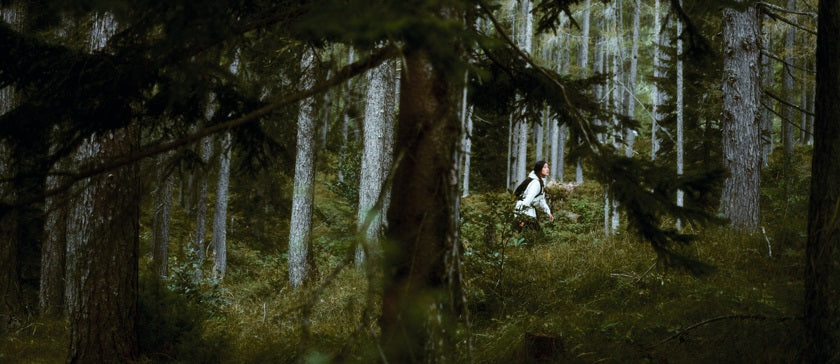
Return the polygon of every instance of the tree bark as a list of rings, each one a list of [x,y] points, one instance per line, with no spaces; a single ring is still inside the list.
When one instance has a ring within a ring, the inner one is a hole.
[[[769,166],[769,158],[773,148],[773,112],[772,107],[775,100],[772,98],[762,93],[761,98],[763,104],[761,108],[761,133],[760,135],[762,148],[761,152],[762,166]],[[762,90],[770,90],[773,88],[775,77],[773,61],[767,54],[761,54],[762,68]],[[765,52],[772,53],[772,36],[769,32],[763,32],[762,46]]]
[[[24,314],[25,308],[23,293],[21,285],[21,269],[19,255],[21,248],[22,215],[20,207],[4,207],[0,212],[0,334],[4,333],[8,328],[16,326]],[[14,205],[20,197],[19,188],[20,183],[15,177],[21,172],[14,166],[18,165],[13,141],[1,141],[0,146],[0,203]],[[0,88],[0,116],[10,111],[16,106],[18,94],[12,86]],[[0,9],[2,20],[20,31],[22,17],[21,10],[13,3],[8,9]]]
[[[68,266],[67,283],[72,296],[67,298],[71,333],[70,362],[113,362],[128,361],[137,355],[137,341],[135,327],[137,296],[139,228],[140,179],[138,166],[134,164],[91,178],[82,188],[81,194],[75,205],[68,227],[68,245],[71,252],[67,258]],[[139,145],[139,134],[135,125],[100,136],[96,136],[86,143],[81,152],[85,159],[106,160],[135,151]]]
[[[460,281],[457,273],[460,259],[460,246],[457,240],[457,204],[459,199],[457,177],[453,178],[457,160],[453,159],[460,140],[460,123],[456,115],[458,86],[449,81],[461,78],[454,75],[447,78],[444,66],[433,63],[425,48],[406,47],[404,54],[404,80],[401,87],[400,108],[395,154],[399,159],[392,189],[393,205],[388,211],[389,226],[387,232],[389,247],[386,251],[385,284],[382,313],[380,320],[382,346],[388,362],[398,363],[446,361],[440,357],[454,353],[450,335],[455,331],[448,325],[454,321],[453,310],[460,298],[447,288],[457,287]]]
[[[153,227],[152,243],[153,249],[153,262],[156,272],[161,279],[167,277],[169,238],[169,227],[172,204],[172,197],[174,182],[172,175],[166,169],[166,154],[158,155],[157,166],[157,184],[154,196]]]
[[[346,157],[348,146],[348,136],[350,121],[350,109],[352,89],[351,80],[347,80],[342,86],[345,87],[342,98],[343,106],[341,134],[341,145],[339,153],[339,166],[337,176],[338,181],[344,182],[344,166],[346,162]],[[351,45],[348,50],[348,59],[347,64],[352,64],[354,61],[354,49]]]
[[[793,27],[788,27],[785,32],[785,63],[782,71],[783,91],[786,101],[792,105],[796,105],[796,99],[794,89],[794,81],[793,74],[796,61],[794,57],[795,33]],[[795,111],[792,106],[784,105],[784,120],[782,120],[782,143],[784,147],[784,154],[787,161],[791,160],[793,156],[795,135],[794,128],[795,122]],[[796,7],[796,0],[787,0],[787,9],[795,11]]]
[[[472,105],[470,105],[466,117],[465,133],[463,139],[464,163],[462,196],[464,197],[469,196],[470,186],[469,184],[470,180],[471,152],[473,123],[472,119],[474,110]]]
[[[194,274],[195,279],[199,279],[203,277],[203,264],[206,258],[205,250],[206,248],[206,222],[207,214],[209,167],[210,160],[213,152],[213,137],[208,136],[201,139],[200,144],[200,155],[202,167],[197,176],[198,182],[198,196],[195,205],[196,230],[193,245],[195,257],[197,264]],[[208,121],[212,115],[212,107],[208,106]]]
[[[385,186],[386,178],[390,167],[390,157],[393,141],[393,124],[395,120],[394,100],[396,81],[396,63],[390,60],[384,62],[369,72],[369,84],[366,100],[364,124],[363,129],[364,137],[359,180],[359,203],[357,213],[357,228],[361,229]],[[378,242],[385,219],[383,211],[374,211],[375,216],[363,234],[366,247],[360,244],[356,248],[355,262],[357,267],[361,268],[366,260],[367,252],[378,256],[380,250]]]
[[[840,46],[835,36],[840,33],[840,3],[833,1],[820,1],[818,18],[816,94],[811,189],[808,216],[808,234],[806,248],[805,307],[806,347],[803,351],[805,357],[802,362],[821,363],[835,363],[840,361],[840,290],[840,238],[840,185],[836,182],[840,176],[840,106],[837,100],[840,95],[840,67],[837,62],[840,57]]]
[[[290,224],[289,251],[289,276],[291,286],[296,289],[302,285],[309,276],[313,267],[310,256],[311,248],[311,229],[312,209],[314,194],[314,158],[315,152],[313,147],[314,141],[314,98],[310,98],[301,101],[298,116],[297,139],[294,185],[291,217]],[[307,47],[302,56],[301,63],[302,78],[301,82],[301,89],[309,89],[314,83],[314,77],[315,55],[313,50]]]
[[[676,151],[676,172],[677,178],[682,177],[684,170],[684,129],[684,76],[683,53],[683,41],[681,36],[682,32],[682,20],[677,18],[676,23],[677,32],[678,36],[677,41],[677,53],[676,76],[677,80],[676,91],[676,115],[677,113],[676,130],[677,138],[675,147]],[[682,207],[684,197],[682,189],[677,189],[676,194],[676,202],[677,206]],[[682,227],[682,221],[677,217],[676,223],[676,227],[679,231]]]
[[[627,110],[626,115],[630,118],[635,118],[635,107],[638,63],[639,43],[641,8],[641,4],[640,0],[635,0],[633,20],[633,33],[630,71],[628,83],[627,100]],[[625,154],[628,157],[632,157],[636,131],[627,127],[625,130],[625,141],[626,145]]]
[[[223,279],[226,273],[226,245],[227,223],[228,193],[230,174],[230,164],[232,144],[232,138],[230,132],[226,132],[221,145],[220,151],[219,172],[216,193],[211,242],[214,252],[214,258],[213,273],[214,277],[220,280]]]
[[[139,165],[135,163],[89,178],[76,186],[80,189],[67,227],[67,303],[70,326],[70,349],[68,363],[105,362],[124,362],[133,360],[137,354],[137,341],[135,325],[137,307],[140,185]],[[106,161],[121,155],[127,155],[139,149],[139,131],[135,124],[120,129],[93,136],[82,145],[78,153],[79,162]],[[116,23],[110,14],[96,16],[91,36],[91,50],[102,49],[107,40],[116,30]]]
[[[651,135],[651,152],[650,157],[651,161],[655,161],[659,146],[659,140],[657,134],[658,125],[661,117],[659,111],[661,103],[660,89],[658,84],[661,76],[661,69],[662,65],[661,58],[662,51],[661,34],[663,30],[661,26],[660,7],[660,0],[655,0],[654,11],[654,22],[652,39],[654,39],[653,46],[653,82],[651,82],[652,92]]]
[[[723,35],[724,49],[723,72],[723,101],[722,124],[724,166],[730,173],[724,184],[721,200],[721,209],[733,227],[748,230],[756,229],[759,225],[760,163],[761,144],[759,136],[760,120],[758,109],[759,92],[758,77],[758,23],[757,10],[753,7],[747,7],[739,10],[730,8],[723,9]]]
[[[68,211],[69,207],[67,194],[64,193],[49,197],[45,201],[45,212],[44,235],[42,243],[39,297],[39,307],[42,314],[51,315],[60,315],[64,310],[65,276],[66,262],[65,257],[67,246],[66,238]],[[63,178],[56,176],[48,176],[46,186],[48,190],[63,184]],[[57,170],[62,169],[58,165]]]

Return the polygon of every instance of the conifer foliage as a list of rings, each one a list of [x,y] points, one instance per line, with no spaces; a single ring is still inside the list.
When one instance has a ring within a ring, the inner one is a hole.
[[[0,331],[25,314],[23,277],[43,260],[41,291],[44,311],[69,313],[72,339],[70,361],[118,362],[139,359],[135,333],[138,270],[141,263],[140,193],[159,190],[167,221],[175,188],[195,224],[186,238],[198,259],[190,271],[196,282],[203,282],[204,257],[214,257],[213,285],[226,278],[228,247],[252,242],[227,233],[236,227],[256,235],[257,217],[238,214],[234,207],[253,204],[263,218],[282,220],[265,245],[283,253],[292,292],[317,277],[319,262],[348,264],[354,253],[317,260],[315,254],[333,254],[332,246],[315,246],[315,231],[336,221],[319,209],[321,187],[332,182],[361,182],[353,197],[355,241],[382,239],[378,281],[380,354],[387,362],[454,361],[455,336],[466,317],[460,224],[462,153],[469,152],[470,194],[519,183],[535,157],[547,155],[562,169],[568,160],[582,183],[583,174],[608,188],[610,208],[619,207],[624,230],[643,236],[664,264],[700,273],[712,270],[683,249],[694,237],[672,223],[698,228],[712,221],[725,171],[729,167],[722,211],[734,225],[755,228],[761,219],[737,209],[759,210],[760,134],[757,10],[741,1],[727,2],[723,11],[700,1],[671,1],[654,15],[659,29],[646,28],[644,1],[330,0],[293,1],[245,0],[153,0],[38,1],[4,0],[0,6],[27,14],[20,26],[0,21],[0,89],[14,90],[15,100],[0,110],[0,235],[5,238],[0,246]],[[216,197],[212,255],[205,256],[205,217],[210,193]],[[167,275],[169,234],[166,227],[156,257],[160,275]],[[348,171],[347,155],[364,136],[362,170]],[[88,35],[101,29],[103,16],[118,23],[96,48]],[[67,245],[47,234],[40,242],[46,220],[48,230],[66,229]],[[270,174],[271,186],[249,189],[256,173]],[[55,298],[62,273],[66,264],[66,297]],[[681,63],[686,62],[684,87],[673,82]],[[369,231],[359,231],[372,208],[377,216]],[[211,171],[220,175],[215,191],[207,191]],[[724,39],[711,38],[722,24]],[[158,175],[162,186],[147,188]],[[368,100],[355,100],[352,95],[371,95]],[[360,248],[357,262],[369,259]],[[506,143],[514,158],[501,152]],[[643,94],[655,84],[654,96]]]

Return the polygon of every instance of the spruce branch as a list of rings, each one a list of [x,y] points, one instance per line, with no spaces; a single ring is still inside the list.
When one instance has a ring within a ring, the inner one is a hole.
[[[161,153],[169,151],[199,140],[204,137],[248,124],[268,115],[285,106],[312,96],[317,95],[339,84],[376,66],[385,60],[396,55],[398,51],[398,46],[391,44],[375,52],[366,59],[348,65],[337,71],[332,78],[321,82],[309,89],[282,96],[251,112],[231,120],[201,129],[177,139],[169,141],[160,141],[149,144],[132,153],[117,157],[105,163],[85,166],[75,173],[66,173],[69,177],[65,183],[55,188],[46,191],[42,197],[50,197],[67,190],[75,183],[86,178],[98,175]],[[19,207],[35,202],[27,200],[17,203],[9,207]]]

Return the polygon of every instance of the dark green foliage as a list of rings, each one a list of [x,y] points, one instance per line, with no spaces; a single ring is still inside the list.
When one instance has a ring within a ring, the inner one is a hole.
[[[336,165],[336,172],[341,171],[343,178],[341,181],[337,179],[327,184],[327,188],[337,196],[340,203],[346,206],[353,211],[357,210],[359,197],[359,181],[360,175],[362,146],[354,142],[348,142],[346,150],[346,156],[343,162]]]
[[[197,291],[184,287],[179,287],[186,292],[176,292],[166,286],[150,272],[146,272],[140,278],[137,326],[138,342],[142,355],[156,362],[193,362],[212,363],[227,362],[229,358],[229,343],[223,332],[217,332],[208,336],[205,332],[206,322],[211,319],[209,308],[213,302],[203,302]],[[179,276],[178,270],[174,269],[175,279],[185,279]],[[191,269],[187,275],[191,277]],[[195,288],[194,284],[187,284]]]
[[[807,216],[802,212],[808,209],[808,195],[810,191],[811,175],[810,171],[812,146],[800,146],[796,148],[792,161],[785,159],[783,150],[777,149],[770,157],[769,166],[762,169],[762,187],[761,203],[763,207],[762,224],[765,228],[778,227],[771,230],[777,235],[769,237],[778,244],[778,249],[797,249],[801,248],[805,238],[807,222]]]
[[[794,361],[801,343],[802,323],[799,318],[801,302],[802,246],[775,252],[773,258],[768,258],[764,237],[733,234],[729,231],[712,228],[700,234],[692,249],[697,258],[719,268],[701,278],[662,268],[652,251],[638,248],[635,238],[628,236],[605,239],[591,232],[600,229],[602,214],[584,227],[582,233],[566,234],[561,232],[574,227],[562,221],[543,225],[545,238],[535,244],[506,244],[502,264],[489,258],[499,257],[500,250],[484,244],[482,228],[497,219],[507,206],[492,195],[474,196],[465,201],[463,235],[467,248],[465,272],[474,334],[476,361],[498,363],[523,361],[526,356],[527,336],[538,335],[559,338],[563,344],[560,362],[619,362],[674,361],[681,362],[762,361],[785,362]],[[588,205],[587,214],[599,214],[603,197],[598,186],[585,184],[566,197],[568,205]]]

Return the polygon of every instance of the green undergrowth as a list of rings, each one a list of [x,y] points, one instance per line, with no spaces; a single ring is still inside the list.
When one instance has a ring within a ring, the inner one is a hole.
[[[804,240],[789,236],[778,240],[778,226],[753,234],[739,233],[720,227],[708,227],[695,231],[699,238],[688,247],[694,257],[715,267],[715,271],[701,277],[661,266],[649,245],[635,237],[621,234],[606,238],[598,229],[596,209],[602,201],[596,187],[583,185],[561,206],[581,215],[579,221],[559,220],[554,223],[543,221],[542,231],[517,234],[504,229],[511,215],[497,212],[510,203],[511,197],[504,194],[483,196],[467,203],[464,233],[466,247],[467,288],[475,338],[476,362],[517,362],[533,356],[535,350],[532,338],[550,338],[551,362],[796,362],[801,347],[803,298]],[[792,231],[803,229],[803,221],[794,221],[782,228]],[[771,222],[777,216],[766,216]]]
[[[804,219],[790,217],[807,200],[797,188],[780,189],[778,180],[800,187],[803,182],[770,169],[764,196],[764,230],[751,234],[734,232],[722,227],[689,227],[699,236],[688,248],[696,258],[715,267],[715,271],[699,277],[660,265],[650,245],[625,232],[605,238],[603,231],[603,196],[599,185],[587,183],[568,193],[547,190],[556,219],[553,223],[543,220],[541,231],[513,231],[513,196],[508,192],[476,194],[462,200],[463,284],[469,316],[469,328],[463,319],[457,332],[458,362],[497,363],[529,362],[539,352],[547,362],[615,363],[640,362],[704,363],[711,362],[797,362],[802,336],[804,248]],[[380,311],[378,286],[353,266],[350,251],[355,244],[352,203],[328,188],[319,187],[313,235],[316,271],[312,280],[296,291],[289,286],[285,240],[272,246],[252,235],[229,234],[227,275],[222,279],[192,277],[193,258],[189,252],[171,256],[169,280],[158,284],[144,273],[141,280],[140,301],[141,362],[302,363],[366,363],[379,361],[377,317]],[[0,362],[63,362],[67,352],[67,328],[58,320],[35,319],[0,339]],[[288,225],[277,225],[269,236],[287,236]],[[192,221],[177,214],[173,224],[187,225]],[[247,219],[248,211],[231,211],[240,220]],[[140,266],[150,265],[146,253]],[[776,200],[786,191],[786,202]]]

